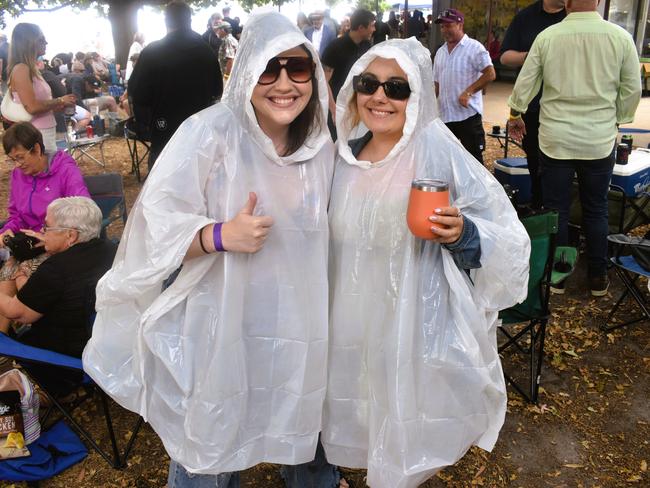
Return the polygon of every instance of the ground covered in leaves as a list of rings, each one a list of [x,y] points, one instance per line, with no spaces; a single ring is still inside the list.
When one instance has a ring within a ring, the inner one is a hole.
[[[648,463],[650,459],[650,324],[646,322],[606,334],[598,329],[622,288],[612,271],[610,293],[600,300],[592,299],[588,292],[582,258],[576,272],[569,278],[566,295],[552,298],[552,318],[548,325],[541,393],[538,405],[527,404],[510,388],[506,421],[493,453],[472,449],[458,464],[441,472],[422,486],[427,488],[480,486],[491,487],[589,487],[650,486]],[[111,469],[101,457],[93,452],[82,462],[53,479],[40,483],[43,488],[94,487],[163,487],[166,483],[168,458],[160,441],[150,427],[146,426],[139,435],[127,468],[119,471]],[[107,170],[121,173],[124,177],[129,208],[133,204],[141,186],[130,172],[131,164],[124,140],[115,137],[106,143]],[[244,472],[242,487],[283,487],[276,465],[261,465]],[[90,402],[76,413],[101,444],[106,446],[108,442],[104,425],[94,402]],[[113,410],[121,439],[127,438],[136,416],[114,405]],[[342,470],[356,488],[365,486],[363,470]],[[0,173],[0,200],[5,201],[10,167],[5,164]],[[485,160],[492,161],[503,155],[495,140],[489,139]],[[84,158],[79,164],[85,174],[99,173],[102,168]],[[521,371],[525,364],[505,358],[506,371]],[[112,225],[110,234],[117,237],[121,231],[121,223]],[[620,316],[628,316],[635,311],[627,307]]]

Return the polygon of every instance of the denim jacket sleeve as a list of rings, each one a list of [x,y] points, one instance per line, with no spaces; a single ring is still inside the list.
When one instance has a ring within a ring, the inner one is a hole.
[[[463,230],[461,235],[456,242],[449,244],[444,244],[444,247],[451,252],[455,263],[461,269],[476,269],[481,267],[480,261],[481,255],[480,235],[474,223],[464,215],[463,218]]]

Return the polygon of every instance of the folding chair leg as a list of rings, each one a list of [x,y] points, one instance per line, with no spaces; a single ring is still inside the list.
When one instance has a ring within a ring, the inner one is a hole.
[[[630,279],[626,272],[616,267],[615,270],[624,285],[625,289],[621,296],[608,315],[605,324],[600,328],[604,332],[609,332],[645,320],[650,320],[650,311],[646,305],[644,296],[642,291],[638,289],[637,282],[640,275],[636,275],[634,279]],[[615,313],[628,295],[630,294],[642,311],[642,315],[635,318],[619,324],[609,324]]]
[[[106,421],[107,428],[109,435],[113,452],[113,457],[114,461],[113,465],[116,469],[123,468],[124,464],[121,460],[113,427],[112,419],[110,413],[109,406],[106,394],[102,390],[98,388],[99,393]]]
[[[144,422],[144,419],[140,416],[137,421],[134,427],[133,431],[125,449],[122,455],[122,460],[125,467],[137,435],[140,429]]]

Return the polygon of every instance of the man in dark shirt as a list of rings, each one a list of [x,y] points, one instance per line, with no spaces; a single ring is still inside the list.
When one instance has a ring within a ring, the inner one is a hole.
[[[142,120],[143,108],[150,112],[149,123],[151,134],[151,145],[149,163],[150,170],[157,157],[176,130],[186,118],[207,107],[222,95],[223,88],[222,77],[217,58],[201,36],[191,30],[191,10],[185,2],[173,1],[166,7],[165,18],[168,34],[162,39],[148,45],[141,53],[139,59],[129,80],[128,92],[133,101],[133,107],[136,117]]]
[[[501,48],[501,55],[500,60],[502,64],[515,67],[521,67],[537,35],[545,29],[563,20],[567,16],[565,8],[566,0],[539,0],[517,13],[507,30]],[[527,162],[531,180],[532,206],[538,208],[542,205],[541,182],[539,174],[539,147],[538,138],[540,102],[542,88],[538,94],[529,105],[526,113],[522,115],[526,128],[526,134],[523,139],[522,145],[527,157]]]
[[[325,74],[329,84],[330,92],[329,102],[330,116],[328,123],[334,139],[336,135],[335,129],[333,124],[336,111],[336,98],[352,66],[370,47],[370,41],[375,30],[375,15],[370,11],[363,9],[358,9],[350,16],[350,32],[332,41],[322,55],[322,62]]]
[[[210,46],[216,56],[218,56],[219,48],[221,44],[221,40],[216,33],[217,27],[222,21],[222,15],[218,12],[211,15],[208,23],[206,31],[202,35],[202,37],[206,43]]]

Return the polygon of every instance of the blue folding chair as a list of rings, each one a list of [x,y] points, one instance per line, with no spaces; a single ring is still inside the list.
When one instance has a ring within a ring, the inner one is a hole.
[[[126,224],[127,218],[127,212],[122,175],[117,173],[107,173],[95,175],[84,176],[84,181],[93,200],[99,207],[103,216],[101,237],[106,239],[107,229],[112,222],[121,218],[124,224]]]
[[[619,298],[610,311],[605,322],[600,329],[607,332],[639,322],[647,320],[650,320],[650,307],[643,291],[639,288],[638,283],[639,278],[644,277],[650,280],[650,272],[643,268],[633,255],[621,256],[624,249],[629,246],[622,245],[616,238],[616,236],[608,236],[610,243],[614,245],[614,256],[609,259],[617,275],[624,286],[624,290]],[[615,320],[615,315],[625,301],[631,298],[641,310],[641,314],[620,323]]]
[[[48,420],[53,412],[57,410],[91,447],[97,451],[113,468],[118,469],[126,467],[126,462],[134,444],[135,439],[143,423],[143,419],[139,415],[132,429],[124,451],[120,454],[110,412],[108,397],[104,391],[95,384],[89,376],[84,373],[81,359],[23,344],[0,332],[0,355],[10,357],[25,367],[25,371],[29,376],[29,365],[44,365],[50,368],[59,368],[63,370],[79,372],[84,376],[78,387],[83,387],[84,393],[73,402],[69,404],[64,403],[54,394],[41,385],[41,391],[50,399],[51,404],[41,422],[45,430],[47,425],[53,425],[60,417],[56,418],[48,424]],[[98,395],[100,400],[107,427],[111,448],[111,453],[101,448],[91,435],[72,415],[75,409],[87,400],[92,398],[94,394]]]

